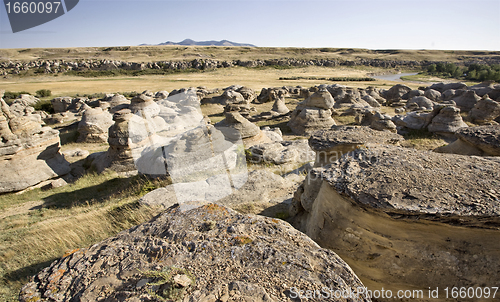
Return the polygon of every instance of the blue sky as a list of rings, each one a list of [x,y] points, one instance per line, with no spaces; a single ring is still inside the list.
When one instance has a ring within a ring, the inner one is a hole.
[[[0,7],[0,48],[65,47],[137,45],[142,43],[155,44],[169,40],[177,42],[187,38],[198,41],[227,39],[231,41],[273,47],[339,47],[381,49],[433,49],[500,50],[500,0],[469,0],[465,1],[439,0],[428,1],[392,0],[376,0],[288,1],[284,0],[264,1],[251,1],[247,0],[219,1],[210,0],[200,1],[98,0],[81,0],[75,8],[59,18],[31,29],[13,34],[8,21],[5,6]]]

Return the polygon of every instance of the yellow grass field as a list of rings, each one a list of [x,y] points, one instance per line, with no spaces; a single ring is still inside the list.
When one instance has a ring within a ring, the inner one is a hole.
[[[53,96],[80,95],[98,93],[110,93],[136,91],[141,92],[145,90],[157,91],[162,90],[170,91],[177,88],[205,86],[210,89],[217,88],[223,88],[235,84],[244,85],[256,90],[266,87],[297,86],[309,87],[320,84],[331,84],[336,83],[352,87],[362,87],[372,86],[389,88],[397,83],[390,81],[342,82],[335,82],[323,80],[278,80],[282,77],[366,77],[373,73],[394,73],[398,71],[378,68],[358,67],[319,67],[314,66],[288,69],[235,67],[202,72],[185,73],[162,75],[145,75],[141,76],[88,78],[62,75],[58,76],[51,75],[31,77],[14,77],[0,79],[0,90],[13,91],[27,91],[34,94],[39,89],[50,89]],[[422,84],[417,82],[404,82],[412,88],[416,88]]]

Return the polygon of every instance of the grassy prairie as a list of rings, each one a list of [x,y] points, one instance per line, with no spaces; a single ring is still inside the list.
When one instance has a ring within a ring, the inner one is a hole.
[[[307,59],[333,59],[348,60],[371,59],[419,61],[427,60],[432,61],[443,61],[454,62],[466,60],[480,59],[484,57],[500,57],[500,51],[453,51],[431,50],[377,50],[342,48],[284,48],[262,47],[227,47],[205,46],[125,46],[123,47],[92,47],[70,48],[46,48],[0,49],[0,61],[16,60],[21,61],[29,61],[41,59],[62,59],[66,60],[89,59],[101,59],[120,60],[132,62],[149,62],[165,60],[173,60],[177,61],[198,59],[239,60],[274,59],[286,58]]]
[[[266,87],[297,86],[309,87],[320,84],[331,84],[336,83],[352,87],[362,87],[372,86],[388,88],[396,84],[396,82],[381,80],[366,82],[335,82],[324,80],[278,80],[282,77],[366,77],[373,73],[388,72],[396,72],[396,71],[379,68],[365,67],[337,67],[333,68],[313,66],[287,69],[237,67],[200,72],[163,75],[151,75],[131,77],[119,77],[85,78],[73,76],[42,76],[22,78],[18,77],[0,79],[0,90],[13,91],[27,91],[34,94],[39,89],[50,89],[53,97],[58,96],[70,96],[99,93],[110,93],[134,91],[141,92],[147,89],[154,91],[165,90],[169,91],[184,87],[192,87],[205,86],[210,89],[215,88],[223,88],[235,84],[241,84],[256,90]],[[416,89],[420,83],[404,83]]]
[[[114,173],[100,174],[88,174],[71,185],[46,191],[37,189],[18,194],[5,194],[0,196],[0,265],[0,301],[17,301],[17,295],[22,285],[26,283],[29,276],[33,275],[56,259],[73,250],[91,245],[132,226],[144,222],[157,213],[155,209],[140,205],[137,201],[141,196],[155,188],[166,185],[168,180],[149,180],[138,176],[127,178],[121,177]]]

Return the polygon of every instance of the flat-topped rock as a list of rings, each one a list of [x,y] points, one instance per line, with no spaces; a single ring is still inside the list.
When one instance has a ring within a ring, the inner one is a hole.
[[[393,133],[374,130],[368,127],[360,126],[334,126],[330,129],[326,130],[320,130],[312,134],[309,140],[309,144],[314,151],[328,151],[336,148],[340,146],[349,146],[354,145],[358,146],[370,143],[395,143],[403,140],[403,136]]]
[[[330,129],[326,130],[320,130],[312,134],[308,141],[311,148],[316,154],[314,166],[324,166],[336,161],[343,155],[348,153],[368,143],[393,144],[397,144],[404,140],[402,136],[388,131],[378,131],[365,126],[334,126]]]
[[[223,206],[201,202],[191,202],[172,207],[150,221],[122,232],[89,248],[81,249],[53,263],[31,279],[21,290],[20,302],[40,300],[67,301],[75,299],[82,302],[101,300],[117,301],[125,297],[131,301],[151,301],[154,294],[167,299],[166,292],[176,288],[182,301],[215,301],[219,297],[226,301],[290,301],[293,288],[300,289],[320,289],[329,288],[333,291],[355,291],[364,286],[348,265],[333,252],[319,247],[316,243],[284,221],[253,215],[243,215]],[[162,280],[160,272],[170,273],[173,280]],[[356,301],[371,301],[362,295]],[[354,301],[350,298],[333,299],[337,301]]]
[[[500,167],[499,163],[482,158],[420,151],[398,147],[377,145],[354,150],[352,156],[345,156],[322,171],[317,171],[312,173],[320,173],[327,182],[340,193],[348,196],[361,205],[375,208],[389,213],[412,214],[418,214],[434,216],[471,216],[482,217],[489,216],[500,217],[500,193],[498,189],[500,184]]]

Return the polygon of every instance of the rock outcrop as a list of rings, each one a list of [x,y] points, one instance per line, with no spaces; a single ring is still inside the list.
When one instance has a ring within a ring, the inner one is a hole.
[[[290,211],[294,216],[292,224],[307,234],[322,246],[330,248],[337,252],[349,263],[358,268],[358,273],[368,286],[377,286],[392,290],[404,288],[428,289],[429,284],[440,288],[452,284],[467,287],[498,279],[500,270],[500,230],[500,201],[498,189],[498,180],[500,176],[500,162],[484,158],[418,151],[394,146],[367,145],[344,155],[329,165],[312,169],[301,187],[297,190]],[[329,145],[331,140],[325,140],[318,144]],[[484,267],[488,267],[489,274],[484,274]]]
[[[133,138],[129,130],[129,124],[134,116],[129,109],[122,109],[114,113],[113,118],[114,124],[108,129],[108,141],[109,147],[106,152],[96,153],[88,160],[92,160],[92,166],[100,173],[109,168],[111,170],[118,172],[125,172],[136,171],[136,169],[132,152],[133,144]]]
[[[60,301],[76,299],[83,302],[103,299],[112,300],[149,301],[153,299],[170,299],[175,298],[184,301],[197,301],[204,302],[220,300],[227,301],[284,301],[293,298],[297,290],[316,289],[320,290],[326,288],[334,301],[371,301],[364,295],[342,298],[342,291],[359,292],[363,285],[348,265],[333,252],[319,248],[317,244],[285,222],[260,216],[239,214],[228,208],[215,204],[193,202],[172,207],[164,213],[141,225],[134,227],[89,248],[78,250],[55,262],[41,272],[22,288],[19,301],[49,300]],[[333,298],[337,290],[339,298]]]
[[[362,126],[334,126],[330,129],[326,130],[320,130],[312,134],[308,141],[311,148],[316,154],[314,166],[324,166],[336,161],[344,155],[357,149],[369,143],[392,144],[398,144],[404,140],[403,137],[397,134],[386,131],[378,131]]]
[[[306,163],[314,160],[314,153],[309,146],[306,140],[295,140],[291,141],[284,141],[272,143],[255,145],[249,148],[250,154],[249,159],[251,163],[260,164],[270,163],[276,165],[281,165],[287,163],[293,163],[295,164]]]
[[[435,103],[431,100],[428,98],[424,96],[418,96],[411,98],[406,104],[406,111],[411,111],[432,110],[434,107]]]
[[[397,132],[397,126],[392,122],[392,117],[386,114],[381,113],[378,109],[372,108],[365,108],[359,109],[356,113],[356,120],[358,124],[364,126],[368,126],[375,130],[383,131],[385,130],[393,132]]]
[[[483,126],[462,128],[455,132],[456,140],[448,145],[437,148],[433,151],[444,153],[451,153],[463,155],[495,156],[500,156],[500,126],[496,125],[492,126]]]
[[[70,172],[69,164],[60,153],[60,146],[59,131],[53,129],[49,127],[44,127],[38,122],[28,116],[16,116],[10,112],[9,108],[2,98],[0,98],[0,171],[0,193],[16,191],[22,190],[40,183],[44,181],[64,175]]]

